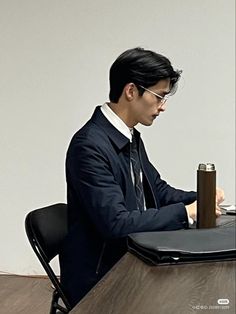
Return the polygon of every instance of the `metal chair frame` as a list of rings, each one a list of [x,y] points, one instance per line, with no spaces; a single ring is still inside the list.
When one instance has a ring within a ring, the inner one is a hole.
[[[25,227],[27,236],[32,248],[50,279],[55,289],[52,295],[52,298],[50,310],[50,314],[56,314],[58,309],[62,313],[68,313],[72,308],[55,273],[50,265],[50,261],[59,254],[59,249],[64,238],[65,238],[67,231],[67,205],[63,203],[60,203],[30,211],[25,218]],[[59,304],[59,298],[63,301],[65,307]],[[53,226],[49,223],[54,221]]]

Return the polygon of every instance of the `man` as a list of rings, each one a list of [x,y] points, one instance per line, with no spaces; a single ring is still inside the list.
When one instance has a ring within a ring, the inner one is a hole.
[[[167,58],[157,53],[139,48],[135,48],[122,53],[113,64],[110,70],[110,102],[96,108],[92,117],[73,137],[67,153],[66,169],[68,200],[69,232],[60,256],[61,281],[73,307],[126,252],[126,238],[128,234],[135,232],[167,230],[173,230],[187,228],[196,217],[196,192],[187,192],[171,187],[163,180],[148,158],[139,132],[134,127],[139,123],[148,126],[165,110],[168,97],[175,92],[181,71],[175,71]],[[222,201],[222,192],[218,197],[217,202]],[[218,207],[215,214],[219,214]]]

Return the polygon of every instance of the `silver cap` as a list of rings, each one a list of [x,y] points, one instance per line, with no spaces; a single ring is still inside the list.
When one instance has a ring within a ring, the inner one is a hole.
[[[205,164],[201,163],[200,165],[199,163],[198,170],[207,171],[215,171],[215,165],[211,163],[207,163]]]

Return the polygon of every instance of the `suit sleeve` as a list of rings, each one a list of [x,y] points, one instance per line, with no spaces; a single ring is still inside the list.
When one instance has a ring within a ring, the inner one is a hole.
[[[160,175],[156,169],[155,170],[154,166],[150,165],[151,168],[152,166],[152,172],[154,176],[154,180],[155,184],[154,183],[155,189],[155,193],[157,196],[160,206],[166,206],[171,204],[175,204],[180,202],[186,205],[190,204],[195,201],[197,196],[196,192],[192,191],[184,191],[180,189],[177,189],[169,185],[166,181],[162,180]]]
[[[124,197],[120,185],[115,179],[110,164],[106,155],[99,145],[80,138],[73,146],[70,150],[67,156],[67,183],[81,201],[82,208],[90,218],[92,222],[100,233],[105,238],[118,238],[126,236],[131,233],[136,232],[164,230],[174,230],[184,228],[188,225],[186,211],[183,203],[176,204],[167,206],[165,210],[159,210],[155,208],[150,208],[146,211],[140,211],[136,209],[131,211],[126,208]],[[159,186],[160,190],[163,187]]]

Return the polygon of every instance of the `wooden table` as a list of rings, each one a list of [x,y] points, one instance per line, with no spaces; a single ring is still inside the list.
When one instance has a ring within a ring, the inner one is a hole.
[[[236,262],[232,261],[201,263],[164,266],[149,266],[128,252],[81,301],[77,305],[70,313],[73,314],[165,314],[214,313],[235,314],[235,291],[236,272],[235,270]],[[218,299],[228,299],[230,304],[218,304]]]

